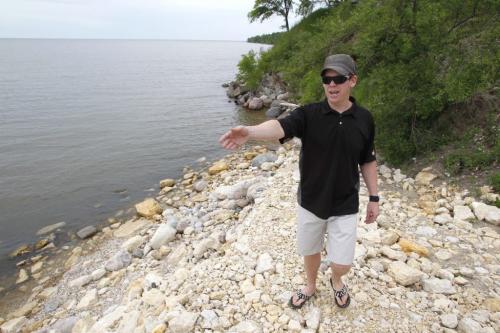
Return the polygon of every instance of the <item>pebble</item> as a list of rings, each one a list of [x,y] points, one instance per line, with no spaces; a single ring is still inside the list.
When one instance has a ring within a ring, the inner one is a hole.
[[[131,255],[127,252],[122,250],[117,253],[112,257],[105,263],[105,269],[108,271],[116,271],[128,266],[131,263],[132,259]]]

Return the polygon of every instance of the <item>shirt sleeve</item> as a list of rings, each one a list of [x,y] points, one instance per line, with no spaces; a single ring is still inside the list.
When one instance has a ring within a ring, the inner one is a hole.
[[[369,133],[369,137],[367,143],[366,143],[364,148],[361,153],[359,161],[360,161],[359,164],[362,165],[376,160],[376,154],[374,142],[375,136],[375,125],[372,117],[370,117]]]
[[[278,120],[285,134],[279,141],[282,144],[287,141],[291,138],[295,137],[302,138],[303,136],[305,125],[305,111],[303,107],[298,107],[292,111],[285,117]]]

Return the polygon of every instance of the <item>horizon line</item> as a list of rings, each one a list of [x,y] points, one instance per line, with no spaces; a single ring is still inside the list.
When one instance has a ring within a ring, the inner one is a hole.
[[[215,39],[186,39],[164,38],[98,38],[76,37],[0,37],[0,40],[4,40],[8,39],[10,40],[14,39],[31,40],[134,40],[157,41],[207,41],[228,42],[247,42],[247,40],[229,40],[219,39],[221,40]]]

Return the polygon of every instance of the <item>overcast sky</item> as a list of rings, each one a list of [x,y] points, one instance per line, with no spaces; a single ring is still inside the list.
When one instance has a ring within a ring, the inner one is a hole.
[[[269,21],[249,23],[247,16],[255,0],[0,0],[0,38],[133,38],[211,40],[245,40],[250,36],[278,31],[283,23],[282,17],[272,17]]]

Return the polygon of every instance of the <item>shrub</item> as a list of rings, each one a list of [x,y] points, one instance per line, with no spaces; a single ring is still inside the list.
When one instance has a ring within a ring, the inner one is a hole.
[[[253,90],[257,88],[259,84],[263,74],[259,69],[258,62],[257,54],[252,50],[247,53],[247,54],[242,56],[242,58],[238,64],[238,69],[239,71],[237,76],[238,80],[245,82],[248,87]]]
[[[495,192],[498,193],[500,193],[500,172],[497,172],[490,176],[490,184]]]

